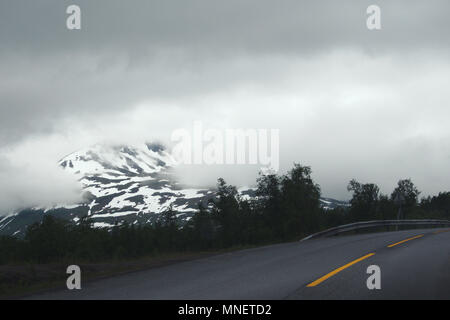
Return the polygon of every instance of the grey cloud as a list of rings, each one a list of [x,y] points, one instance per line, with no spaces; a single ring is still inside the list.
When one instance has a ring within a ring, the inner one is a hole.
[[[0,153],[14,160],[14,150],[28,148],[43,163],[53,166],[58,156],[99,140],[167,138],[170,131],[193,120],[203,120],[212,126],[221,121],[234,128],[283,128],[281,161],[285,170],[295,161],[311,164],[327,195],[346,198],[345,183],[352,177],[371,180],[389,188],[396,173],[407,176],[406,167],[428,193],[445,188],[445,180],[427,178],[428,171],[434,176],[448,170],[449,151],[445,148],[449,133],[445,120],[449,117],[447,80],[449,67],[449,24],[447,18],[450,4],[447,0],[361,1],[238,0],[138,1],[77,0],[82,12],[82,31],[68,31],[65,27],[65,8],[75,1],[35,1],[11,0],[0,2]],[[380,5],[382,12],[382,31],[370,32],[365,27],[366,7],[374,3]],[[17,165],[4,165],[1,170],[5,182],[21,171]],[[39,172],[39,165],[27,165],[26,173]],[[425,154],[433,154],[434,160],[426,163]],[[254,172],[243,175],[251,182]],[[414,147],[414,141],[423,141]],[[60,139],[56,144],[51,137]]]
[[[0,13],[0,34],[2,50],[14,49],[33,50],[35,54],[57,50],[106,50],[120,49],[130,51],[151,50],[163,47],[184,50],[191,50],[193,54],[204,54],[208,52],[219,54],[241,51],[250,51],[256,53],[300,53],[318,49],[327,50],[336,46],[350,46],[363,47],[369,50],[393,49],[405,46],[410,49],[422,46],[448,47],[449,39],[445,36],[449,29],[447,17],[450,7],[450,3],[444,0],[424,1],[417,0],[399,1],[376,1],[382,7],[383,31],[376,33],[368,31],[365,26],[366,8],[375,2],[371,0],[356,1],[350,0],[335,1],[331,0],[303,1],[295,0],[231,0],[227,1],[205,0],[176,1],[172,0],[132,0],[125,3],[119,0],[77,1],[82,9],[82,31],[72,32],[65,29],[65,9],[72,1],[34,1],[15,0],[2,2]]]
[[[0,5],[0,144],[14,143],[29,134],[52,132],[55,123],[62,118],[78,116],[88,113],[100,115],[115,112],[149,97],[172,99],[181,95],[193,95],[238,85],[242,82],[262,79],[266,74],[245,74],[248,70],[245,64],[241,69],[236,63],[241,57],[248,60],[261,56],[284,56],[286,60],[301,56],[310,58],[317,54],[326,54],[336,49],[348,47],[359,48],[372,55],[397,53],[405,48],[417,51],[425,49],[447,50],[449,42],[446,8],[450,8],[448,1],[379,1],[382,8],[383,31],[370,33],[365,26],[365,10],[372,1],[311,1],[283,0],[214,1],[206,0],[178,1],[168,0],[140,1],[76,1],[82,7],[82,31],[68,31],[65,27],[65,9],[72,1],[15,1],[3,1]],[[229,74],[227,67],[235,73]]]

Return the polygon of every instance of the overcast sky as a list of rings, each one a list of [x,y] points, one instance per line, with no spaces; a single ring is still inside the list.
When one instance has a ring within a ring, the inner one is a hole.
[[[157,140],[168,143],[173,130],[183,127],[189,129],[197,119],[210,128],[235,128],[280,129],[280,163],[282,173],[296,162],[312,166],[314,178],[321,185],[324,196],[348,199],[347,184],[350,179],[377,183],[385,193],[390,193],[399,178],[412,178],[424,196],[449,189],[450,173],[450,24],[448,20],[449,0],[356,0],[352,1],[250,0],[154,0],[130,1],[109,0],[45,1],[3,0],[0,6],[0,212],[26,205],[44,205],[49,202],[72,201],[79,191],[72,177],[63,175],[55,163],[66,154],[98,142],[123,143]],[[256,179],[255,170],[228,169],[219,171],[234,184],[250,184]],[[366,27],[366,9],[371,3],[381,6],[382,31],[369,31]],[[81,7],[82,30],[70,31],[66,29],[66,7],[74,3]],[[200,182],[212,183],[217,179],[214,170],[201,177]]]

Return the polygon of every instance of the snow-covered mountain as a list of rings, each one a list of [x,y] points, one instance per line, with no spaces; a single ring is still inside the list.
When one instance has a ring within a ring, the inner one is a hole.
[[[170,206],[181,215],[190,212],[194,212],[197,207],[198,202],[214,192],[207,190],[197,189],[183,186],[177,182],[173,172],[175,161],[162,145],[156,144],[147,144],[141,148],[134,148],[127,146],[109,147],[98,145],[88,149],[79,151],[68,156],[61,160],[59,164],[66,170],[78,176],[86,194],[84,198],[89,199],[87,215],[94,219],[102,220],[106,217],[123,217],[129,215],[141,216],[150,213],[159,213],[165,210]],[[139,223],[138,218],[132,223]]]
[[[215,196],[215,191],[209,188],[201,189],[183,185],[177,181],[174,171],[176,164],[175,160],[162,144],[146,144],[140,147],[96,145],[70,154],[59,161],[59,165],[65,170],[75,175],[83,187],[83,202],[78,204],[60,205],[49,208],[33,208],[9,215],[0,219],[0,234],[18,235],[23,234],[28,226],[33,223],[41,220],[44,214],[51,214],[58,217],[70,220],[76,223],[84,216],[88,216],[97,227],[111,227],[118,223],[126,222],[133,224],[153,223],[161,214],[170,207],[177,212],[177,217],[181,220],[189,220],[193,213],[197,210],[199,202],[207,205],[208,200]],[[329,198],[321,199],[324,209],[346,204]],[[253,188],[243,187],[238,189],[243,197],[252,197],[254,193]]]

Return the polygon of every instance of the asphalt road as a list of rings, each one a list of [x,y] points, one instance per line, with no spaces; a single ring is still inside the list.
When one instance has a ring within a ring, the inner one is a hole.
[[[450,229],[425,229],[404,231],[367,234],[318,239],[307,241],[275,245],[229,253],[128,274],[83,284],[81,290],[68,290],[51,292],[30,297],[32,299],[450,299]],[[367,279],[370,275],[366,272],[369,265],[378,265],[381,271],[381,289],[368,290],[366,283]],[[413,237],[415,239],[397,243]]]

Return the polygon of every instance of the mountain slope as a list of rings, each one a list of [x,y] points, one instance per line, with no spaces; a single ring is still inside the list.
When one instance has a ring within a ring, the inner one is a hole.
[[[215,190],[207,188],[203,189],[195,188],[180,184],[174,173],[176,162],[169,152],[160,144],[146,144],[140,147],[98,145],[72,153],[59,161],[59,165],[65,170],[75,175],[82,185],[84,192],[83,197],[84,201],[80,204],[60,205],[49,208],[33,208],[16,213],[0,219],[0,234],[23,235],[29,225],[42,219],[44,214],[49,214],[78,223],[82,217],[87,216],[91,219],[96,227],[111,227],[118,223],[142,224],[152,223],[158,219],[161,213],[171,207],[177,213],[177,217],[182,221],[187,221],[197,209],[200,201],[207,206],[207,201],[215,196]],[[331,199],[325,198],[321,199],[323,207],[329,209],[347,204]],[[240,194],[245,197],[254,197],[254,190],[250,188],[239,188]]]

